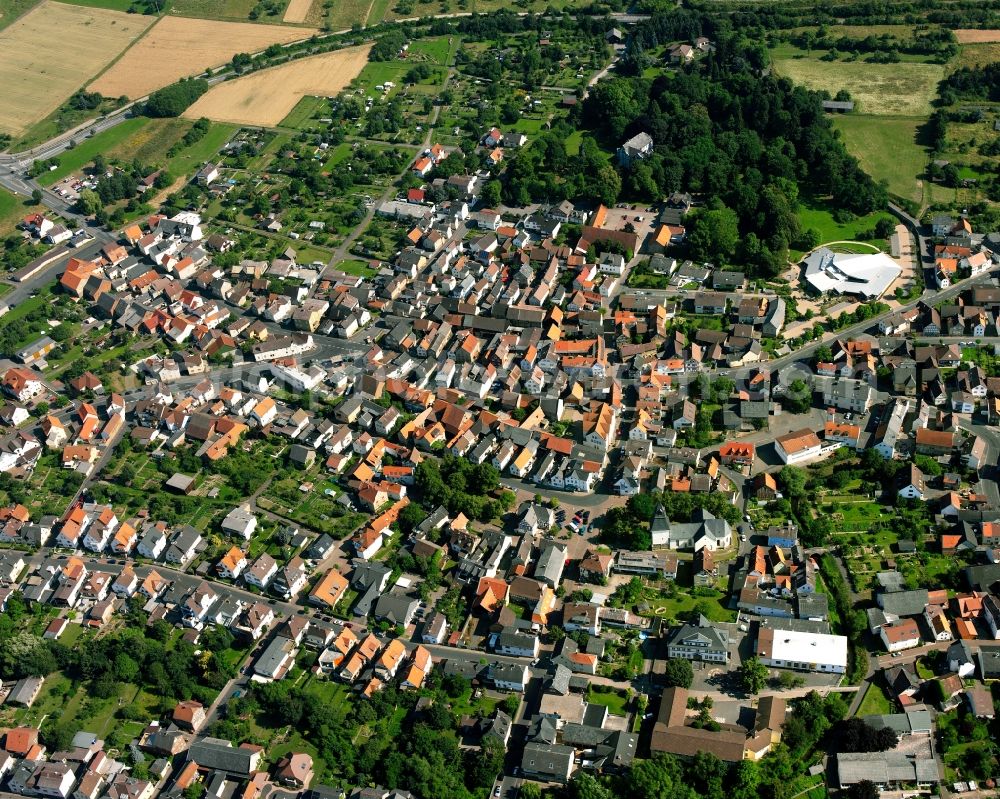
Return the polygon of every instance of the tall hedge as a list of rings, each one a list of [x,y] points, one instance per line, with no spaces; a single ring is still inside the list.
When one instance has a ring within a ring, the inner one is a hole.
[[[148,99],[144,109],[146,115],[152,117],[177,117],[182,113],[209,89],[208,81],[202,78],[188,78],[160,89],[153,93]]]

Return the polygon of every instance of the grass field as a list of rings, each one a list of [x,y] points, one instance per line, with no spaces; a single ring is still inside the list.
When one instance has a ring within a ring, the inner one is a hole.
[[[329,8],[325,8],[323,2],[319,0],[313,4],[311,11],[305,20],[311,24],[325,24],[328,29],[334,31],[349,29],[355,24],[364,24],[374,0],[336,0]],[[369,23],[374,23],[381,20],[373,19]]]
[[[849,222],[841,223],[834,219],[831,210],[824,203],[816,201],[812,202],[804,201],[797,215],[803,229],[813,228],[819,232],[821,242],[860,240],[864,232],[872,229],[879,218],[885,217],[892,218],[887,212],[879,211],[863,217],[858,217]]]
[[[301,98],[292,110],[280,124],[283,127],[297,129],[309,126],[310,121],[319,109],[323,106],[325,101],[322,98],[314,96],[306,96]]]
[[[779,58],[774,59],[775,72],[811,89],[826,90],[833,94],[845,88],[856,102],[856,112],[884,116],[927,116],[931,110],[931,102],[945,73],[944,66],[918,63],[874,64],[859,62],[826,62],[811,58]]]
[[[848,151],[858,159],[863,169],[876,180],[885,180],[891,193],[910,200],[921,202],[923,198],[923,182],[918,177],[925,169],[928,157],[925,148],[917,143],[918,128],[923,123],[922,119],[862,116],[856,114],[836,115],[833,121],[834,127],[841,132]]]
[[[17,136],[56,110],[69,96],[110,63],[150,25],[151,18],[100,9],[83,8],[46,0],[0,33],[0,84],[3,88],[3,99],[0,103],[0,130]]]
[[[258,4],[258,0],[172,0],[169,4],[169,12],[173,15],[209,19],[236,21],[248,21],[251,10]],[[278,23],[282,22],[283,13],[279,12],[275,15],[262,15],[257,21],[263,23],[269,22]]]
[[[142,119],[143,124],[126,137],[107,150],[104,155],[110,159],[136,159],[151,166],[165,167],[174,178],[189,177],[218,152],[235,130],[234,126],[213,122],[204,136],[192,145],[183,148],[172,156],[168,156],[168,152],[187,132],[194,122],[184,119]]]
[[[893,713],[892,703],[882,687],[875,683],[871,683],[859,707],[856,715],[860,717],[872,715],[883,715]]]
[[[345,49],[298,60],[218,84],[213,87],[184,113],[189,118],[207,117],[219,121],[253,125],[275,126],[285,119],[303,96],[310,95],[333,96],[346,87],[361,71],[366,64],[370,45]]]
[[[23,200],[4,189],[0,189],[0,236],[4,236],[12,232],[20,220],[30,212],[29,207],[25,205]]]
[[[70,174],[78,171],[91,162],[97,154],[104,153],[113,148],[139,130],[147,120],[138,117],[129,119],[97,135],[83,141],[76,147],[59,156],[59,165],[56,169],[43,173],[37,180],[43,185],[51,185]]]
[[[991,63],[1000,61],[1000,42],[964,45],[960,47],[959,55],[949,63],[949,69],[954,70],[965,67],[972,68],[981,67]]]
[[[93,137],[86,139],[77,146],[59,156],[59,165],[56,169],[43,173],[37,180],[43,185],[51,185],[70,174],[78,171],[91,162],[97,154],[108,152],[143,127],[148,120],[138,117],[129,119]]]
[[[359,260],[345,260],[337,263],[334,268],[339,270],[348,274],[363,276],[372,276],[376,273],[367,262]]]
[[[234,54],[258,52],[273,43],[285,43],[310,37],[315,31],[308,28],[193,19],[168,16],[161,19],[109,69],[90,85],[89,89],[111,97],[126,96],[133,98],[140,97],[184,77],[202,73],[206,69],[228,63]]]

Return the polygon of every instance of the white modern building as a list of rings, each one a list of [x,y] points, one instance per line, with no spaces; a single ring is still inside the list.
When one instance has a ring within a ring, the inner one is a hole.
[[[820,293],[832,293],[856,296],[864,301],[881,297],[901,272],[901,267],[883,252],[862,254],[836,253],[824,247],[812,252],[805,260],[805,281]]]
[[[763,664],[769,667],[842,674],[846,672],[847,662],[847,640],[846,636],[796,631],[769,627],[760,629],[757,644],[757,656]]]

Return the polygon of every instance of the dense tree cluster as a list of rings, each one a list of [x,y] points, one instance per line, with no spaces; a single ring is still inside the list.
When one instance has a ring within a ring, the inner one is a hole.
[[[832,734],[834,746],[838,752],[883,752],[895,748],[898,743],[898,738],[895,731],[887,727],[877,728],[870,725],[861,718],[854,717],[840,721],[834,728]]]
[[[191,105],[208,90],[209,85],[207,80],[199,78],[186,78],[152,93],[143,108],[143,113],[151,117],[178,117]]]
[[[678,190],[702,194],[709,200],[707,210],[692,219],[691,250],[695,257],[720,263],[742,263],[771,276],[786,264],[788,247],[805,243],[796,214],[800,185],[808,185],[811,194],[831,197],[835,206],[862,215],[885,205],[887,192],[863,172],[835,134],[821,107],[821,95],[766,73],[768,52],[753,30],[686,10],[659,14],[637,26],[630,39],[625,67],[637,73],[604,80],[592,88],[578,120],[596,137],[584,136],[578,155],[567,155],[564,144],[568,129],[543,133],[510,160],[503,197],[513,205],[585,195],[609,204],[623,194],[652,202]],[[715,39],[717,50],[703,59],[703,65],[653,79],[642,78],[643,50],[704,33]],[[654,143],[653,154],[617,171],[605,154],[639,131],[650,134]]]
[[[270,726],[294,726],[318,751],[334,782],[354,785],[376,782],[390,788],[411,790],[415,795],[468,799],[491,785],[503,766],[503,748],[488,745],[481,750],[462,750],[455,732],[458,720],[448,703],[470,690],[468,682],[459,678],[443,678],[436,672],[430,676],[425,692],[433,698],[432,705],[416,712],[417,693],[398,690],[389,684],[369,699],[346,702],[331,702],[321,693],[283,681],[255,686],[249,702],[235,707],[226,717],[237,724],[240,716],[260,712]],[[354,745],[358,732],[364,726],[369,734],[363,745]]]
[[[956,70],[946,77],[940,88],[940,95],[942,104],[949,105],[960,99],[967,100],[979,100],[1000,101],[1000,63],[990,63],[983,66],[975,67],[964,67]]]
[[[395,59],[397,55],[406,43],[406,37],[404,32],[397,28],[393,28],[378,38],[369,53],[369,60],[375,62],[387,61]]]
[[[415,484],[425,505],[429,507],[445,506],[451,514],[463,513],[469,519],[487,521],[502,513],[503,509],[497,501],[487,497],[499,487],[499,472],[490,463],[474,464],[466,459],[445,454],[440,460],[428,459],[417,466],[415,477]]]
[[[27,610],[18,593],[8,601],[7,611],[0,616],[0,679],[17,679],[27,676],[45,676],[59,669],[73,681],[88,681],[87,695],[98,698],[116,696],[122,682],[143,685],[158,696],[168,705],[179,699],[196,698],[209,705],[215,694],[236,672],[230,661],[221,659],[216,655],[234,644],[233,635],[223,628],[210,628],[203,633],[200,652],[196,653],[195,647],[181,640],[168,644],[172,627],[162,620],[145,629],[145,614],[129,612],[129,626],[115,633],[97,638],[87,636],[70,648],[56,641],[46,640],[35,634],[23,622]]]
[[[788,38],[791,43],[805,50],[825,50],[845,54],[869,54],[869,60],[884,61],[898,61],[900,54],[932,56],[945,62],[957,54],[958,49],[954,34],[951,30],[941,27],[919,29],[901,39],[887,33],[862,37],[844,35],[834,36],[829,28],[821,27],[817,30],[806,29],[793,32]]]

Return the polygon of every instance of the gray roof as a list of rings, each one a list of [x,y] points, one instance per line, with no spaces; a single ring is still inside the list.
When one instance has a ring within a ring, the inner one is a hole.
[[[879,594],[878,603],[887,615],[894,615],[900,617],[904,617],[920,615],[926,607],[928,600],[928,591],[924,589],[915,589],[908,591],[899,591]]]
[[[213,738],[204,738],[193,743],[188,751],[188,760],[193,761],[203,768],[224,771],[235,774],[249,775],[253,762],[253,751],[233,747],[231,742]]]
[[[33,702],[38,693],[43,682],[44,678],[35,676],[24,678],[16,682],[9,694],[6,701],[12,704],[20,704],[28,706]]]
[[[395,624],[408,624],[412,618],[417,608],[418,600],[406,596],[389,593],[379,597],[375,604],[373,615],[377,618],[383,618]]]
[[[852,785],[865,780],[869,780],[878,784],[923,782],[928,783],[939,783],[938,766],[933,758],[918,758],[895,752],[883,752],[881,753],[841,753],[836,756],[837,769],[840,786]]]
[[[916,731],[922,731],[931,730],[933,722],[929,710],[912,710],[911,712],[879,715],[866,716],[862,719],[870,726],[876,729],[888,728],[893,730],[899,735],[910,734]]]
[[[576,749],[570,746],[554,745],[538,742],[529,742],[525,746],[521,764],[522,771],[527,774],[531,774],[550,777],[554,779],[563,780],[572,769]]]

